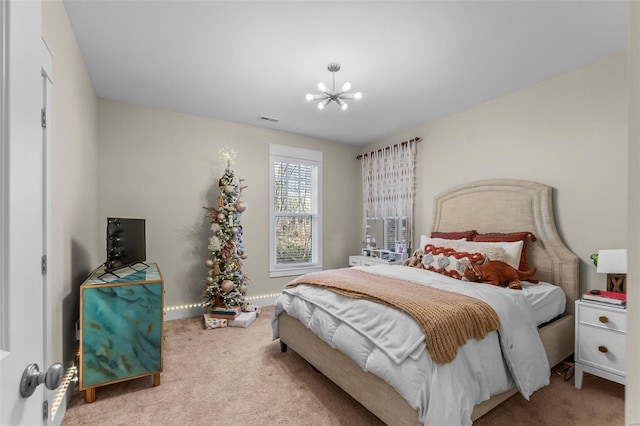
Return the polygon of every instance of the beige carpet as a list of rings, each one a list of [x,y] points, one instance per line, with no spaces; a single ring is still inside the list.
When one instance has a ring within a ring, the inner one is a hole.
[[[200,317],[165,322],[164,371],[161,376],[161,385],[153,388],[149,377],[97,388],[95,403],[85,404],[84,393],[75,393],[64,417],[63,425],[244,425],[383,425],[380,421],[331,382],[313,369],[293,351],[281,354],[279,343],[271,341],[270,321],[273,307],[264,307],[260,317],[250,327],[203,330]],[[498,425],[624,425],[624,386],[586,374],[582,391],[573,388],[573,379],[565,382],[557,369],[553,372],[551,384],[535,393],[529,402],[516,395],[474,423],[481,426]]]

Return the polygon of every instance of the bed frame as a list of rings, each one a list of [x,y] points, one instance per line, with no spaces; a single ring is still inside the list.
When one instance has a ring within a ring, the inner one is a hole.
[[[531,231],[536,235],[538,241],[527,244],[527,263],[538,268],[535,278],[562,286],[567,298],[566,311],[561,317],[538,330],[551,366],[556,365],[574,353],[574,302],[579,296],[578,257],[569,250],[560,238],[554,220],[552,196],[552,187],[531,181],[501,179],[478,181],[455,187],[436,196],[434,200],[432,231],[450,232],[476,229],[479,233]],[[420,425],[417,413],[391,386],[376,376],[363,370],[352,360],[324,342],[293,317],[283,313],[279,316],[279,332],[282,350],[292,349],[384,422],[395,425]],[[472,421],[477,419],[513,395],[518,391],[514,388],[476,405],[472,415]]]

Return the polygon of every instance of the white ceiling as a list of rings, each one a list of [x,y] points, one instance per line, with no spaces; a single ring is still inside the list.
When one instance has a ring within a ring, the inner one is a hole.
[[[297,133],[360,146],[469,107],[626,50],[627,40],[628,1],[353,1],[177,1],[65,0],[65,5],[98,96],[228,121]],[[323,111],[304,99],[305,93],[315,93],[318,81],[331,86],[331,75],[326,68],[329,62],[339,62],[342,68],[336,75],[336,87],[350,80],[354,90],[363,92],[363,99],[350,102],[347,112],[332,103]],[[259,121],[261,114],[281,119],[278,124]]]

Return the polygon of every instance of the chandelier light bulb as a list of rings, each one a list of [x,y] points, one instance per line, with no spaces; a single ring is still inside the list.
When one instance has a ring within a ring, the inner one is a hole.
[[[341,105],[341,109],[343,110],[347,110],[348,106],[346,103],[344,103]]]
[[[351,83],[349,82],[345,82],[342,87],[341,90],[343,92],[345,92],[351,90]]]
[[[362,98],[362,93],[360,92],[356,92],[355,94],[354,92],[354,96],[353,94],[355,100],[358,100]]]
[[[328,91],[328,90],[324,83],[320,82],[317,87],[319,91],[324,92]]]
[[[326,107],[327,104],[331,102],[331,98],[325,98],[325,99],[320,102],[319,101],[318,107],[321,111],[322,110]]]
[[[307,101],[311,101],[314,100],[314,95],[309,93],[305,95],[305,97]]]

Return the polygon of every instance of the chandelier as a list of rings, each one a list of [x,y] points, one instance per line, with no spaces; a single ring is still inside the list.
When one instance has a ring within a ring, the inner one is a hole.
[[[362,98],[362,92],[351,93],[345,93],[351,89],[351,84],[348,82],[344,83],[340,90],[336,92],[335,85],[335,73],[340,70],[340,65],[337,63],[330,63],[327,68],[333,75],[333,83],[331,92],[324,83],[320,82],[317,87],[322,94],[313,94],[309,93],[305,96],[307,101],[314,101],[312,100],[320,101],[318,104],[318,109],[323,110],[331,101],[335,102],[340,106],[342,110],[346,110],[348,106],[344,101],[345,99],[350,100],[357,100]]]

